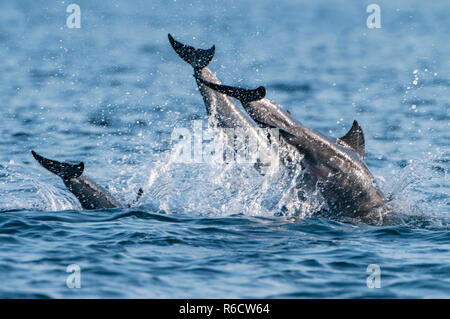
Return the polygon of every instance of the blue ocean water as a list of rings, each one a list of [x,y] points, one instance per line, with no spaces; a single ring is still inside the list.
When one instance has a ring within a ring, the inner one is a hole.
[[[0,298],[161,298],[267,298],[450,298],[449,153],[450,9],[449,1],[375,1],[381,7],[381,29],[366,27],[368,1],[117,1],[76,1],[81,10],[81,29],[66,27],[68,1],[1,1],[0,6],[0,191]],[[308,126],[334,137],[343,136],[356,118],[366,134],[366,163],[393,204],[400,221],[390,226],[376,226],[332,220],[313,215],[317,199],[309,196],[303,205],[294,205],[288,181],[274,181],[258,174],[251,166],[177,163],[171,136],[174,127],[190,127],[195,119],[207,123],[206,111],[189,67],[173,51],[166,38],[169,32],[185,43],[204,48],[216,44],[216,55],[210,67],[224,83],[253,87],[266,85],[268,97],[290,110],[295,118]],[[85,162],[85,173],[126,204],[133,201],[140,186],[146,191],[142,199],[131,208],[85,211],[59,179],[36,164],[29,151],[33,149],[50,158]],[[67,266],[75,264],[80,268],[81,288],[69,288]],[[380,266],[380,288],[368,288],[368,265]]]

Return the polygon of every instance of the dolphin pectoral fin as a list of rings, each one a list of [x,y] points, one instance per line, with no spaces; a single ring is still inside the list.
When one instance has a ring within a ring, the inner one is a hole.
[[[316,161],[316,160],[313,154],[305,147],[304,147],[300,137],[285,130],[280,128],[278,128],[279,132],[279,135],[285,139],[287,143],[288,143],[297,148],[297,149],[304,157],[304,159],[308,161],[310,165],[315,165]]]
[[[138,202],[142,196],[144,192],[142,188],[143,187],[140,187],[136,196],[136,197],[133,202],[127,205],[128,208],[130,208]]]
[[[74,165],[66,163],[56,161],[45,158],[38,154],[32,150],[31,152],[34,158],[45,168],[51,172],[59,176],[64,179],[68,179],[77,178],[81,176],[84,170],[84,165],[83,161],[78,164]]]
[[[278,128],[279,130],[279,134],[289,141],[292,142],[293,142],[299,138],[295,135],[285,130]]]
[[[135,204],[139,201],[142,196],[144,192],[142,188],[143,187],[139,188],[138,192],[133,204]]]
[[[340,138],[339,139],[352,148],[355,152],[359,154],[362,159],[364,159],[365,151],[365,144],[364,135],[362,129],[359,125],[357,121],[355,120],[351,128],[346,135]]]
[[[277,127],[263,122],[256,121],[260,128],[267,129],[277,129]]]
[[[201,83],[220,93],[222,93],[238,99],[242,102],[250,102],[254,101],[259,100],[265,97],[266,93],[265,87],[261,86],[256,89],[244,89],[230,86],[222,85],[217,84],[205,81],[199,77],[196,77]]]
[[[168,35],[169,41],[171,45],[175,51],[183,60],[191,65],[196,69],[201,69],[207,66],[214,57],[215,49],[214,45],[209,49],[197,49],[191,46],[185,45],[177,41],[169,34]]]

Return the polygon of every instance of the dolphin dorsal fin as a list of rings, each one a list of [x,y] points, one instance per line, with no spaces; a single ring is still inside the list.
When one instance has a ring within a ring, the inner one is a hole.
[[[355,120],[351,128],[347,133],[346,135],[340,138],[339,139],[349,146],[351,148],[357,153],[359,154],[362,159],[364,159],[365,151],[365,146],[364,135],[362,129],[359,125],[357,121]]]

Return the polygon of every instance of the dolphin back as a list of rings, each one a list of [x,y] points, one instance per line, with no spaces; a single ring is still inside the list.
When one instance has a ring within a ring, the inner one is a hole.
[[[45,168],[51,172],[59,176],[64,180],[68,180],[73,178],[77,178],[81,176],[84,170],[84,163],[82,162],[74,165],[53,160],[47,159],[33,151],[31,151],[34,158]]]
[[[215,49],[214,45],[209,49],[197,49],[191,46],[186,45],[181,43],[177,41],[169,34],[168,35],[169,41],[171,45],[177,54],[186,62],[191,65],[194,69],[198,70],[203,68],[207,66],[214,57]]]

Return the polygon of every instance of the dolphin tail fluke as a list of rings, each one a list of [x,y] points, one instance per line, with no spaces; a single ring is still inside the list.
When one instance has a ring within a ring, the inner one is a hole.
[[[51,172],[59,176],[64,179],[68,179],[77,178],[83,174],[84,168],[84,163],[82,162],[74,165],[66,163],[56,161],[45,158],[33,151],[31,152],[34,158],[45,168]]]
[[[169,41],[175,51],[183,60],[191,65],[195,69],[201,69],[207,66],[214,57],[215,49],[214,45],[209,49],[197,49],[193,47],[185,45],[177,41],[169,34],[168,35]]]
[[[256,89],[244,89],[230,86],[222,85],[217,84],[205,81],[199,77],[196,78],[203,84],[218,92],[238,99],[242,102],[250,102],[254,101],[259,100],[265,97],[266,93],[265,87],[261,86]]]

